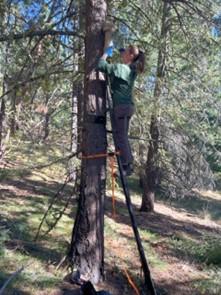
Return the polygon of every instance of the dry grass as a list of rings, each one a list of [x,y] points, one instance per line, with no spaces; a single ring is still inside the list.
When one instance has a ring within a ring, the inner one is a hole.
[[[1,232],[0,237],[0,286],[15,271],[23,265],[25,269],[10,285],[5,294],[58,294],[78,294],[77,288],[62,280],[68,273],[63,269],[57,270],[56,267],[66,252],[67,246],[70,239],[76,202],[65,213],[54,230],[46,237],[37,242],[33,242],[39,223],[51,199],[61,184],[65,171],[65,164],[59,164],[39,170],[30,169],[34,164],[49,162],[54,159],[54,149],[48,152],[48,158],[45,154],[45,150],[39,149],[35,152],[25,154],[29,147],[25,146],[18,152],[13,152],[13,156],[16,161],[1,168],[1,182],[0,186],[1,198],[0,210],[1,214],[0,223]],[[190,294],[221,295],[221,271],[219,265],[215,265],[217,261],[217,250],[210,245],[219,244],[221,231],[220,218],[221,195],[217,192],[197,192],[196,199],[179,201],[170,203],[160,200],[156,202],[154,214],[139,213],[140,199],[140,191],[136,183],[136,179],[132,179],[131,189],[133,205],[144,247],[159,294],[183,295]],[[140,267],[140,262],[123,195],[118,188],[116,203],[117,217],[112,218],[111,197],[107,196],[106,202],[105,229],[105,250],[106,282],[97,287],[97,289],[107,288],[113,295],[134,294],[124,274],[124,269],[128,270],[135,283],[141,288],[143,279]],[[67,186],[64,196],[70,192],[71,187]],[[208,265],[209,251],[213,261]],[[58,201],[57,207],[62,206]],[[59,151],[55,155],[60,157]]]

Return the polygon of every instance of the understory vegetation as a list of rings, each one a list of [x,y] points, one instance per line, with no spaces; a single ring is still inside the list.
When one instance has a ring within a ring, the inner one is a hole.
[[[56,220],[56,208],[61,208],[73,191],[73,183],[68,183],[64,190],[55,201],[54,209],[48,213],[48,223],[43,224],[37,242],[35,239],[40,223],[48,207],[65,180],[67,160],[42,168],[42,164],[53,162],[53,155],[64,156],[57,146],[50,150],[50,144],[47,145],[47,156],[45,152],[45,145],[30,142],[26,142],[16,148],[16,143],[13,139],[11,149],[11,157],[7,157],[1,170],[1,205],[0,272],[0,286],[16,271],[23,267],[22,272],[15,276],[8,286],[4,294],[54,294],[60,290],[72,290],[73,287],[65,285],[63,280],[69,272],[61,263],[67,252],[76,211],[77,201],[77,196],[73,196],[68,206],[55,227],[48,234],[44,235],[50,227],[50,221]],[[156,202],[156,213],[142,213],[138,211],[141,200],[141,190],[138,177],[131,177],[129,181],[132,194],[133,204],[138,222],[141,236],[146,254],[152,270],[154,279],[160,294],[188,294],[193,290],[194,294],[220,294],[221,290],[220,252],[221,246],[220,234],[221,216],[221,194],[217,192],[199,192],[188,200],[174,199],[170,201],[159,196]],[[116,217],[113,219],[112,208],[111,191],[108,190],[105,202],[105,220],[106,288],[118,294],[119,289],[126,294],[135,294],[128,282],[124,270],[128,270],[135,283],[140,286],[142,279],[139,259],[123,195],[119,186],[116,187]]]

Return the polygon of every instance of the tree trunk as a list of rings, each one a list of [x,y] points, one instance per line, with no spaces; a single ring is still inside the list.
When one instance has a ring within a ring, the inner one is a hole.
[[[106,149],[105,108],[105,83],[100,74],[95,71],[98,57],[101,56],[103,47],[103,34],[101,29],[106,16],[106,1],[102,0],[86,0],[86,26],[85,49],[85,68],[84,91],[84,114],[83,131],[82,136],[83,138],[81,147],[83,156],[81,168],[81,176],[80,195],[77,213],[72,236],[71,248],[69,254],[75,268],[82,279],[91,281],[96,284],[103,279],[104,257],[104,201],[106,177],[106,158],[100,158],[88,159],[86,155],[94,155],[106,153]]]
[[[2,144],[3,138],[3,125],[5,113],[5,102],[3,97],[1,101],[0,112],[0,159],[2,159],[3,155],[3,142]]]
[[[79,143],[82,142],[82,133],[83,125],[82,127],[83,121],[83,104],[82,106],[83,98],[83,84],[82,82],[78,82],[73,85],[74,88],[72,98],[72,105],[71,124],[71,152],[73,153],[80,152],[80,148]]]
[[[49,126],[50,122],[50,118],[51,114],[49,110],[48,104],[50,97],[50,95],[48,94],[46,94],[45,104],[44,115],[44,120],[43,135],[43,139],[45,142],[48,137],[50,132],[50,128]]]
[[[83,99],[84,93],[83,94],[84,84],[83,79],[75,81],[73,77],[71,104],[71,154],[80,153],[80,143],[82,142],[83,116],[83,103],[84,103]],[[73,59],[74,69],[73,74],[79,73],[84,71],[84,62],[83,57],[84,47],[84,43],[82,39],[78,39],[74,46],[74,52]],[[75,16],[74,21],[74,26],[81,32],[85,30],[85,20],[84,15],[85,5],[82,5],[79,0],[77,3],[79,11],[79,13]],[[74,156],[69,162],[69,172],[72,179],[75,184],[77,180],[77,175],[79,175],[76,170],[76,162]],[[83,75],[80,76],[83,77]]]
[[[154,208],[155,190],[158,178],[157,167],[156,162],[157,164],[158,156],[158,147],[159,133],[157,117],[153,116],[151,117],[150,132],[151,138],[149,146],[145,171],[144,175],[141,176],[141,181],[143,188],[143,194],[142,198],[141,211],[150,212],[154,210]]]
[[[16,95],[17,97],[16,88],[15,91],[14,89],[10,95],[11,105],[10,123],[10,132],[11,136],[15,136],[16,128]]]
[[[47,111],[45,115],[44,122],[44,134],[43,139],[45,142],[47,138],[48,138],[50,130],[49,126],[50,118],[50,113]]]
[[[81,137],[82,129],[82,119],[83,111],[81,107],[83,100],[83,83],[78,81],[73,83],[73,89],[71,101],[71,109],[72,107],[71,116],[71,154],[75,154],[80,152],[80,148],[79,143],[82,142],[82,135]],[[73,183],[76,183],[77,172],[76,168],[76,164],[75,157],[73,157],[69,162],[69,173]]]
[[[78,135],[78,100],[80,100],[80,98],[78,84],[73,84],[73,90],[71,102],[71,109],[72,107],[71,114],[71,153],[75,153],[77,151]]]
[[[155,104],[154,111],[151,117],[150,132],[150,142],[147,155],[147,159],[145,167],[145,173],[141,180],[143,187],[143,192],[141,208],[140,209],[141,211],[150,212],[154,210],[154,202],[157,183],[159,182],[159,170],[158,166],[159,156],[159,135],[160,137],[159,128],[159,103],[165,84],[164,77],[165,79],[165,70],[167,53],[168,43],[168,36],[170,25],[169,17],[170,5],[166,0],[163,4],[163,8],[161,30],[161,35],[160,39],[161,41],[158,56],[157,72],[156,77],[156,81],[154,91],[154,98]]]

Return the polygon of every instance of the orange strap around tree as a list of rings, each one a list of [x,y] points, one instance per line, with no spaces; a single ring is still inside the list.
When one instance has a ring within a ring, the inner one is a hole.
[[[115,151],[117,152],[100,153],[96,154],[84,155],[82,154],[81,158],[84,159],[95,159],[100,158],[111,157],[115,156],[120,155],[120,151]]]
[[[91,159],[104,158],[109,156],[109,153],[100,153],[98,154],[84,155],[81,156],[82,159]]]

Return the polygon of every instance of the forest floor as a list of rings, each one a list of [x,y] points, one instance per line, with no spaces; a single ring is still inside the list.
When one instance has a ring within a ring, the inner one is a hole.
[[[65,179],[66,163],[58,163],[43,168],[38,166],[55,161],[61,154],[49,146],[47,147],[25,143],[17,149],[13,147],[5,160],[0,167],[0,196],[1,200],[0,207],[0,289],[13,273],[24,267],[12,280],[5,290],[4,294],[34,294],[43,295],[80,294],[78,288],[68,283],[68,270],[57,267],[65,255],[69,244],[77,202],[75,197],[71,199],[70,203],[55,228],[46,235],[42,235],[47,229],[61,208],[65,206],[67,198],[71,195],[73,188],[71,184],[67,184],[57,200],[54,212],[48,219],[48,224],[44,224],[39,240],[34,241],[38,227],[45,211],[58,190],[62,185]],[[146,255],[150,264],[151,272],[158,294],[183,295],[192,294],[221,295],[221,196],[220,192],[204,191],[197,191],[191,196],[182,199],[166,200],[158,198],[155,205],[155,213],[139,213],[142,192],[138,185],[137,177],[130,177],[129,182],[134,210]],[[120,187],[118,187],[116,197],[116,218],[112,217],[112,201],[108,190],[105,205],[105,260],[106,280],[103,284],[96,286],[97,290],[106,289],[114,295],[131,294],[136,294],[129,284],[124,271],[126,269],[140,290],[143,281],[138,254],[125,203]]]

